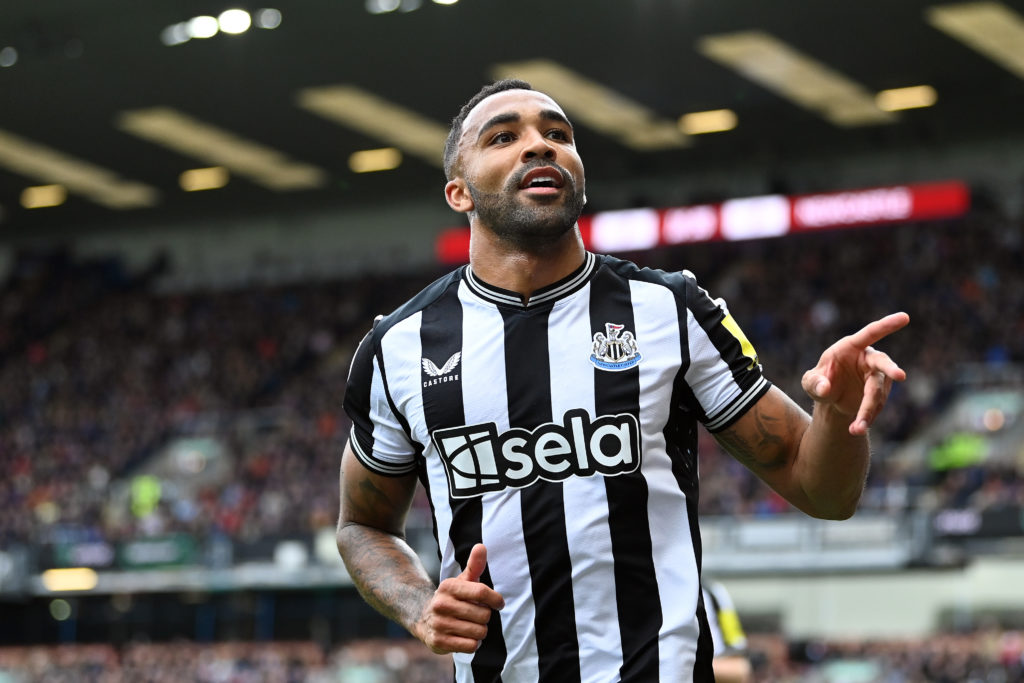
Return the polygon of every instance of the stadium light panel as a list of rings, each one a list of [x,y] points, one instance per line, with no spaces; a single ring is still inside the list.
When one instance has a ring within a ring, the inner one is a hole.
[[[1024,17],[1002,3],[994,2],[969,2],[931,7],[926,10],[926,19],[931,25],[1008,70],[1024,80]]]
[[[376,149],[359,151],[352,154],[349,158],[349,168],[356,173],[365,173],[392,170],[398,167],[402,161],[401,152],[395,148]]]
[[[25,188],[21,193],[20,202],[23,207],[27,209],[45,208],[54,207],[61,205],[66,201],[67,193],[66,189],[62,185],[56,184],[51,185],[37,186]]]
[[[78,568],[52,569],[42,572],[41,580],[45,588],[51,592],[88,591],[94,589],[98,583],[98,576],[96,571],[90,568],[82,567]]]
[[[871,92],[863,86],[824,64],[770,35],[759,31],[744,31],[735,33],[706,36],[698,41],[697,49],[704,55],[801,107],[817,113],[835,125],[842,127],[851,127],[891,123],[897,120],[896,115],[879,109]]]
[[[225,167],[233,174],[244,177],[266,188],[277,191],[291,191],[318,188],[326,184],[327,174],[315,166],[292,160],[279,151],[196,119],[171,108],[157,107],[148,109],[121,112],[116,122],[118,129],[177,152],[213,165]]]
[[[925,85],[885,90],[876,94],[876,103],[879,108],[885,111],[895,111],[934,106],[937,100],[937,93],[933,87]]]
[[[123,179],[111,171],[0,129],[0,166],[20,175],[49,184],[62,185],[67,191],[111,209],[133,209],[153,206],[158,203],[159,194],[156,189],[142,183]]]
[[[304,109],[331,121],[388,144],[410,155],[415,156],[436,167],[443,166],[443,146],[448,133],[447,127],[357,87],[348,85],[334,85],[304,89],[298,94],[298,104]]]
[[[230,176],[229,172],[224,167],[216,166],[207,168],[191,169],[182,173],[179,178],[179,184],[182,189],[188,192],[218,189],[223,187],[228,183]]]
[[[739,119],[732,110],[724,109],[706,111],[689,113],[680,117],[679,124],[681,130],[688,135],[696,135],[730,131],[736,128]]]
[[[630,148],[639,151],[652,151],[683,148],[691,144],[688,136],[679,129],[676,121],[662,118],[654,111],[620,93],[588,79],[553,61],[539,59],[521,62],[496,64],[492,69],[492,75],[498,78],[518,78],[528,81],[539,90],[549,93],[562,107],[572,119],[615,139]]]

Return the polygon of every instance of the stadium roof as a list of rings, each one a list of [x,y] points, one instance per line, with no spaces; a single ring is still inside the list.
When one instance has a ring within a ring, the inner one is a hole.
[[[177,0],[173,2],[17,0],[0,4],[0,239],[61,227],[80,229],[221,216],[240,217],[313,208],[336,209],[426,196],[441,199],[440,144],[452,115],[482,84],[502,75],[520,75],[556,97],[576,124],[589,180],[607,183],[758,162],[782,165],[818,155],[932,147],[1020,136],[1024,120],[1024,1],[947,3],[913,0],[830,3],[807,0],[519,0],[461,0],[442,5],[436,0]],[[356,172],[397,163],[392,171]]]

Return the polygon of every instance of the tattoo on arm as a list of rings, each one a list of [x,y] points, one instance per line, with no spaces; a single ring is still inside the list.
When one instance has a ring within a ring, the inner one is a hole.
[[[404,522],[416,485],[415,477],[401,478],[382,478],[367,472],[359,466],[343,467],[342,500],[337,536],[339,550],[354,584],[367,602],[384,615],[409,628],[415,623],[435,589],[416,555],[404,538]]]
[[[778,402],[761,400],[735,425],[715,435],[724,448],[738,460],[753,471],[765,473],[785,468],[793,458],[797,441],[793,426],[799,424],[802,418],[799,408],[790,402]]]
[[[365,600],[380,613],[408,628],[419,618],[425,604],[433,590],[433,584],[426,576],[412,550],[401,537],[359,524],[350,524],[339,531],[339,543],[346,548],[343,557],[353,582]]]

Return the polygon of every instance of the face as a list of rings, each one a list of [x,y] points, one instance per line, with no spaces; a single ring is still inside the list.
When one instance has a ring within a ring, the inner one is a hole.
[[[477,222],[487,227],[500,238],[520,248],[530,249],[553,243],[573,229],[585,203],[583,166],[575,147],[572,126],[556,103],[541,92],[510,89],[488,97],[475,107],[464,121],[456,177],[445,187],[449,202],[456,210],[474,214]]]

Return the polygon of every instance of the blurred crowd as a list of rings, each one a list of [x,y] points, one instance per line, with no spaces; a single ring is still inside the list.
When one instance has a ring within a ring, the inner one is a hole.
[[[204,644],[182,641],[162,644],[131,644],[119,649],[109,645],[73,645],[0,648],[0,681],[7,683],[61,682],[78,683],[252,683],[447,683],[453,676],[450,658],[437,656],[418,643],[407,641],[357,641],[326,652],[312,642],[231,642]]]
[[[417,642],[406,640],[370,640],[352,642],[325,652],[311,642],[218,643],[202,645],[190,642],[155,644],[131,644],[119,649],[109,645],[73,645],[0,648],[0,681],[7,683],[61,682],[90,683],[152,683],[188,681],[199,683],[450,683],[453,675],[450,657],[435,656]],[[987,628],[965,633],[946,633],[923,639],[908,639],[789,642],[776,634],[751,634],[749,652],[755,683],[1019,683],[1024,680],[1024,631]]]
[[[115,541],[174,531],[248,539],[308,532],[333,524],[337,511],[337,470],[348,427],[341,405],[350,356],[376,314],[390,311],[441,271],[272,287],[262,285],[231,291],[158,292],[159,269],[127,274],[115,259],[81,263],[63,253],[21,254],[0,293],[0,469],[0,548],[10,543]],[[912,327],[879,344],[907,370],[912,381],[894,388],[889,405],[874,429],[875,461],[863,506],[892,512],[925,503],[934,507],[1024,504],[1024,486],[1019,463],[981,464],[955,472],[912,471],[888,458],[893,447],[929,423],[962,387],[964,366],[1001,370],[1024,362],[1024,248],[1021,225],[981,210],[964,220],[813,234],[786,239],[694,245],[635,255],[640,264],[693,271],[714,295],[723,297],[757,349],[767,375],[791,395],[801,397],[800,376],[829,344],[870,320],[898,309],[911,313]],[[110,496],[114,482],[128,480],[177,436],[211,431],[224,444],[233,468],[229,477],[176,495],[172,486],[141,515],[127,499]],[[704,435],[701,441],[701,510],[710,514],[771,515],[788,510],[788,506]],[[273,415],[267,428],[255,435],[232,427],[252,413]]]

